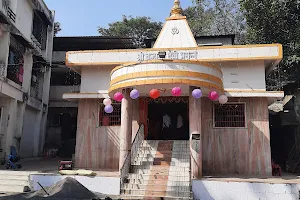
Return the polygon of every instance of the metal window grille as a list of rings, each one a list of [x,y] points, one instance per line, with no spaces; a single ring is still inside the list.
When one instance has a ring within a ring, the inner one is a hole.
[[[104,108],[105,107],[102,103],[100,104],[99,121],[99,125],[102,126],[120,126],[121,124],[121,103],[113,102],[112,105],[114,109],[112,113],[105,113]]]
[[[44,75],[44,72],[45,68],[43,64],[39,62],[38,62],[36,57],[33,58],[34,63],[32,69],[31,85],[30,90],[30,96],[40,101],[42,101],[43,93]]]
[[[44,23],[40,16],[35,12],[34,14],[33,23],[33,28],[32,33],[36,40],[40,43],[42,51],[43,50],[46,48],[47,32],[47,25],[45,24]]]
[[[243,103],[231,103],[223,105],[219,104],[214,104],[214,127],[219,128],[226,127],[231,128],[242,128],[246,127],[245,118],[245,104]]]

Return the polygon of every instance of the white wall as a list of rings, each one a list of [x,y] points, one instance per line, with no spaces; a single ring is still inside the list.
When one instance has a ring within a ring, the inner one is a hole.
[[[107,67],[101,66],[103,67],[85,67],[82,69],[81,78],[81,83],[80,92],[83,93],[98,93],[99,90],[107,90],[109,89],[110,81],[110,72],[112,71],[113,67]]]
[[[36,157],[38,153],[39,140],[40,128],[41,119],[40,112],[31,108],[27,106],[25,110],[25,115],[23,128],[23,132],[21,140],[20,153],[21,158]]]
[[[0,71],[0,75],[6,76],[6,67],[5,67],[8,61],[9,50],[10,36],[9,32],[3,32],[3,34],[0,38],[0,65],[1,69]]]
[[[0,121],[0,140],[0,147],[2,150],[2,152],[0,152],[0,160],[4,159],[6,148],[6,134],[8,126],[7,127],[8,123],[9,103],[9,99],[7,98],[0,97],[0,107],[4,108],[3,109],[1,114],[2,114]]]
[[[241,199],[250,200],[299,200],[299,193],[297,184],[279,184],[263,183],[241,182],[226,182],[218,181],[196,180],[192,180],[192,189],[195,200],[243,200]]]
[[[221,69],[223,73],[223,82],[225,90],[264,90],[266,89],[265,76],[265,72],[264,61],[249,61],[245,62],[228,62],[218,63],[214,65],[220,66]]]
[[[31,41],[31,36],[33,20],[33,9],[31,5],[29,4],[28,0],[18,0],[17,3],[17,8],[16,17],[17,15],[16,21],[16,25],[19,30],[27,39],[27,40]]]

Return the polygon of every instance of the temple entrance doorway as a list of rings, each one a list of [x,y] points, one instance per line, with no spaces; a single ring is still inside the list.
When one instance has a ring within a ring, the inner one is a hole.
[[[162,97],[155,100],[150,100],[148,104],[148,131],[147,140],[189,140],[189,128],[188,97]]]

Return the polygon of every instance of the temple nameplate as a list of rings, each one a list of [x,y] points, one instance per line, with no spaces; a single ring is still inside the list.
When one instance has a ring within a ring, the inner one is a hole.
[[[198,54],[198,52],[196,51],[167,51],[166,58],[164,59],[179,60],[197,60]],[[138,54],[138,61],[139,61],[156,60],[160,59],[158,55],[158,52],[145,52],[147,53],[142,52]]]

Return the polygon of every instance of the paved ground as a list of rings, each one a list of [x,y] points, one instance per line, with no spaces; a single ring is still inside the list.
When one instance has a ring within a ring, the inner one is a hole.
[[[37,158],[33,159],[23,159],[19,162],[22,166],[23,167],[19,170],[17,171],[26,171],[36,173],[49,173],[58,174],[59,161],[63,160],[65,159],[59,158]],[[96,176],[114,177],[118,177],[119,175],[119,171],[103,170],[100,171],[96,170],[97,171],[93,171],[98,175]],[[5,167],[5,165],[0,166],[0,170],[6,170]]]

